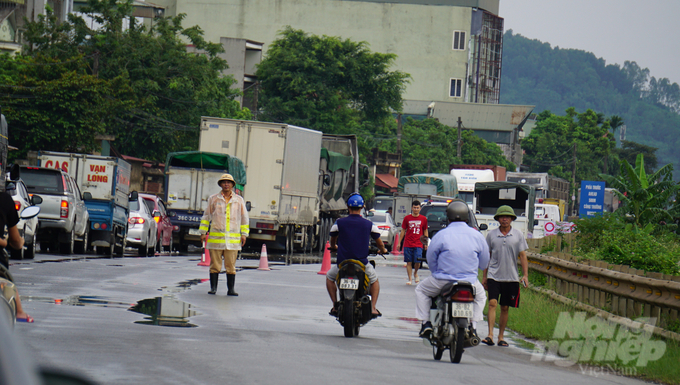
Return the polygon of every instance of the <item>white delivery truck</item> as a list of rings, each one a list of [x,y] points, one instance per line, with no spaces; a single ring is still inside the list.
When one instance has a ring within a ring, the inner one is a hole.
[[[456,177],[458,189],[458,198],[464,200],[472,210],[473,208],[474,200],[475,184],[478,182],[493,182],[495,179],[494,171],[490,169],[451,169],[450,174]]]
[[[89,235],[88,246],[98,246],[98,252],[104,250],[107,254],[123,256],[126,243],[129,201],[131,166],[123,159],[115,157],[72,153],[50,152],[39,152],[38,160],[41,167],[61,169],[69,174],[76,182],[82,193],[89,215]]]
[[[283,249],[290,253],[295,249],[310,250],[316,246],[323,249],[331,227],[336,218],[346,211],[346,198],[361,187],[361,178],[367,178],[367,168],[361,167],[358,160],[358,148],[355,136],[327,135],[318,131],[286,124],[203,117],[201,124],[199,150],[226,154],[239,158],[244,162],[248,179],[243,195],[250,208],[250,233],[248,244],[256,247],[265,242],[268,248]]]
[[[475,216],[479,225],[485,224],[488,226],[487,230],[480,230],[485,237],[489,231],[498,228],[499,224],[494,218],[496,211],[500,206],[507,205],[511,207],[515,213],[517,217],[512,223],[512,227],[521,230],[526,239],[532,237],[534,228],[534,214],[535,196],[536,192],[533,186],[525,184],[510,182],[480,182],[475,184],[475,196],[474,198]]]

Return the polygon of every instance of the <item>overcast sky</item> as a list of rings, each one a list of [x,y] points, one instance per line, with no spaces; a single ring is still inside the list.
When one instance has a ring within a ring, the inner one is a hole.
[[[680,83],[680,0],[500,0],[499,16],[503,17],[505,31],[512,29],[515,34],[549,43],[553,47],[578,49],[591,52],[598,58],[603,58],[608,65],[616,63],[622,66],[625,60],[634,61],[642,68],[649,68],[651,76],[658,78],[667,78],[673,83]]]

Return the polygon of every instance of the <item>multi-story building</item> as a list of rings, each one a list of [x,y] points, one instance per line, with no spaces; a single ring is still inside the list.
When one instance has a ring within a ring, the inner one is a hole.
[[[299,0],[293,1],[271,0],[220,0],[207,2],[194,0],[154,0],[155,4],[166,6],[166,16],[186,13],[185,26],[198,25],[205,31],[205,38],[218,43],[222,37],[262,42],[264,52],[282,29],[288,25],[312,34],[333,36],[368,42],[371,51],[397,54],[395,68],[410,74],[413,80],[406,89],[405,99],[488,103],[499,103],[503,25],[503,19],[498,16],[499,0]]]
[[[518,134],[526,118],[532,110],[532,106],[500,106],[503,29],[503,20],[499,15],[499,0],[250,0],[214,0],[209,2],[193,0],[153,0],[165,7],[167,16],[185,13],[184,26],[198,25],[204,30],[206,39],[215,42],[222,42],[226,49],[224,57],[230,65],[230,71],[245,92],[244,105],[252,106],[255,102],[248,92],[256,81],[252,58],[259,60],[286,25],[313,34],[367,42],[371,51],[396,54],[397,58],[393,68],[410,74],[412,78],[404,93],[404,113],[413,116],[428,116],[436,118],[448,125],[454,124],[460,116],[465,128],[474,130],[486,139],[499,143],[512,161],[519,164]],[[483,104],[471,108],[470,104]]]

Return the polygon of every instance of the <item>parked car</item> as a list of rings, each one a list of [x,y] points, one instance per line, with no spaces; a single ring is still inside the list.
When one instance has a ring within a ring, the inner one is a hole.
[[[428,222],[428,233],[430,239],[440,230],[447,227],[448,225],[446,210],[450,202],[438,202],[427,202],[423,204],[421,209],[420,214],[425,216]],[[477,222],[474,214],[471,209],[468,209],[469,218],[467,224],[477,230],[481,230]]]
[[[80,190],[75,182],[66,172],[56,169],[28,166],[21,166],[21,176],[29,194],[40,194],[43,201],[39,204],[41,211],[38,217],[40,226],[37,238],[42,251],[60,252],[65,254],[84,253],[88,251],[88,237],[90,228],[89,215]]]
[[[128,230],[126,242],[128,246],[138,247],[139,256],[150,256],[154,255],[157,239],[157,225],[152,214],[142,200],[140,198],[129,202]]]
[[[387,250],[391,251],[394,244],[395,237],[399,231],[394,222],[390,214],[383,212],[369,212],[367,218],[377,226],[381,233],[380,239],[383,241]]]
[[[21,250],[15,250],[10,247],[7,248],[12,259],[34,259],[36,252],[37,244],[36,240],[39,226],[39,218],[36,216],[29,219],[22,219],[21,214],[25,208],[42,203],[42,198],[38,195],[30,196],[22,179],[11,181],[8,174],[6,185],[6,191],[11,195],[14,202],[16,210],[20,217],[17,227],[21,236],[25,239],[24,246]]]
[[[164,201],[156,195],[139,193],[139,197],[144,199],[144,202],[149,210],[152,214],[157,224],[157,242],[156,249],[158,252],[165,250],[172,252],[173,244],[173,225],[169,218],[167,208]]]
[[[441,202],[436,201],[432,202],[427,202],[423,204],[421,209],[420,214],[425,216],[428,222],[428,235],[430,239],[433,238],[436,233],[442,229],[448,227],[448,221],[446,213],[446,210],[450,202]],[[486,230],[488,225],[484,224],[479,226],[473,211],[468,207],[468,218],[467,225],[477,230]],[[420,262],[426,262],[426,257],[424,252]]]

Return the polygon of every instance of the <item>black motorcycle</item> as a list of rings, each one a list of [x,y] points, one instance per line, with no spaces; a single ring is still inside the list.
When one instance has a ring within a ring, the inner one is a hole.
[[[361,261],[351,259],[340,262],[338,275],[336,281],[339,291],[339,299],[336,305],[337,315],[337,319],[344,328],[344,333],[345,337],[351,337],[358,336],[360,327],[364,325],[374,318],[372,314],[371,297],[368,293],[370,284],[368,276],[365,272],[365,266]]]
[[[434,359],[441,360],[444,350],[449,349],[450,353],[450,359],[452,363],[460,363],[465,347],[471,347],[479,345],[480,341],[469,321],[473,315],[473,304],[476,292],[474,287],[470,282],[460,281],[446,284],[439,295],[433,299],[430,314],[430,320],[433,329],[429,339],[424,341],[432,346]]]

